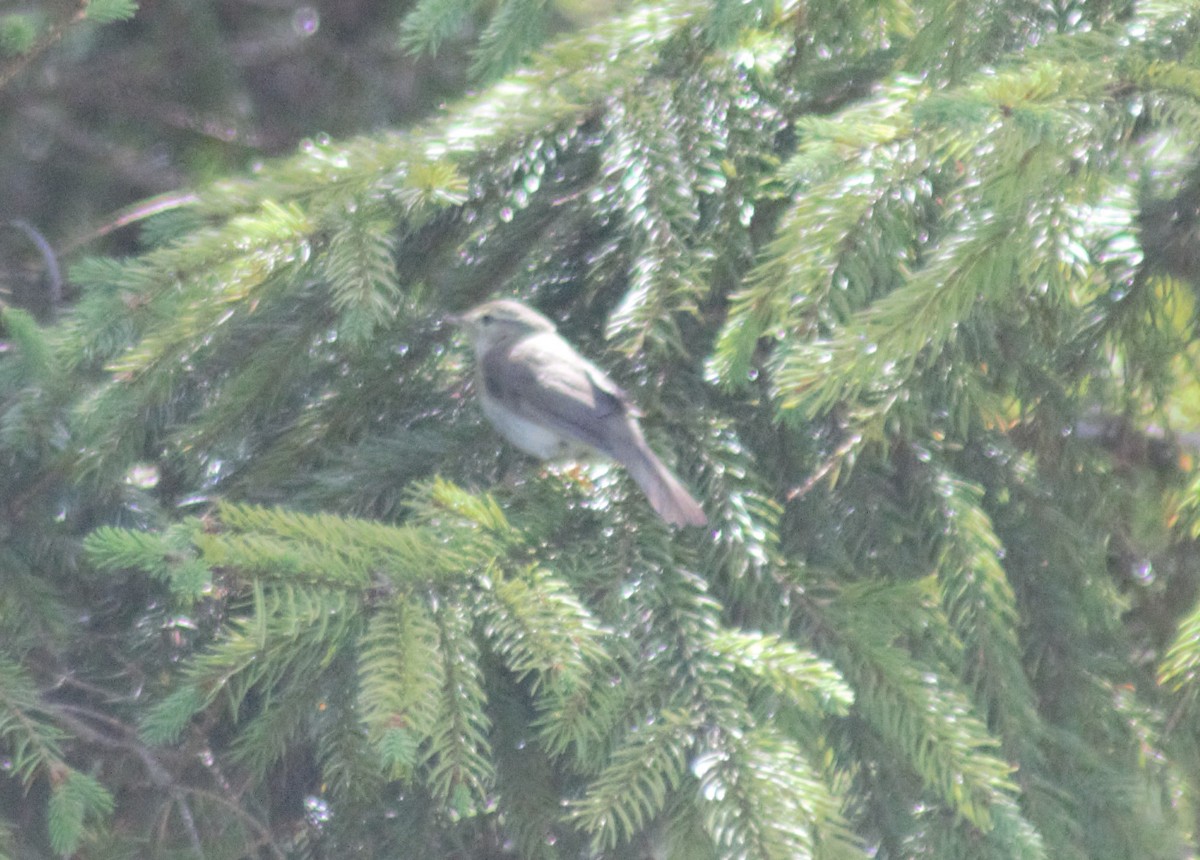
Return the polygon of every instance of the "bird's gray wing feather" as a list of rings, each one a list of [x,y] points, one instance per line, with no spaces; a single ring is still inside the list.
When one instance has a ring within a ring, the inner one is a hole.
[[[632,409],[623,391],[601,371],[576,353],[553,332],[526,337],[511,346],[494,349],[483,358],[483,379],[490,393],[519,415],[610,454],[613,441],[614,425],[624,428]]]

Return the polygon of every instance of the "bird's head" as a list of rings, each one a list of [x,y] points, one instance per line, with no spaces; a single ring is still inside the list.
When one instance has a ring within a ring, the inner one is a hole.
[[[484,353],[496,345],[516,340],[531,334],[556,330],[553,322],[538,312],[514,300],[501,299],[484,303],[455,318],[455,322],[462,326],[473,342],[478,353]]]

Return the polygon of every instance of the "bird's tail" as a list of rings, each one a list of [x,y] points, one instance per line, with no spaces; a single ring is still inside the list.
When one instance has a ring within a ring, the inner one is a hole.
[[[650,449],[643,439],[633,455],[624,462],[630,475],[643,491],[654,510],[668,523],[678,526],[703,526],[708,521],[705,514],[698,503],[664,463]]]

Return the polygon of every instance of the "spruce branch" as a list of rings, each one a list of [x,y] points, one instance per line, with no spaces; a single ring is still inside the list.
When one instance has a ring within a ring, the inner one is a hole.
[[[919,583],[900,586],[870,586],[846,590],[828,609],[822,625],[826,630],[871,630],[871,634],[839,639],[834,647],[838,654],[837,664],[856,693],[855,708],[871,726],[898,749],[929,790],[939,797],[950,809],[986,833],[992,827],[991,806],[1012,792],[1011,767],[995,756],[997,742],[973,713],[967,698],[957,690],[953,679],[920,670],[896,650],[895,641],[909,623],[929,624],[928,616],[922,621],[920,592],[929,585]]]
[[[55,774],[63,778],[69,770],[63,758],[62,745],[67,738],[65,734],[46,718],[45,707],[36,686],[23,668],[5,655],[0,655],[0,707],[0,738],[12,762],[12,772],[27,788],[36,777]]]
[[[406,596],[395,598],[378,607],[370,620],[360,647],[358,667],[360,718],[369,738],[380,751],[383,766],[392,778],[410,778],[421,759],[419,750],[435,732],[440,714],[440,692],[445,686],[444,670],[438,649],[438,629],[432,617],[420,604]]]
[[[697,729],[691,717],[679,710],[659,713],[653,720],[632,729],[607,765],[590,784],[585,794],[571,805],[572,820],[591,836],[596,847],[611,848],[632,837],[664,810],[670,796],[684,781]]]
[[[488,738],[490,720],[485,711],[485,696],[477,646],[470,634],[470,621],[461,604],[440,606],[433,612],[438,634],[441,686],[439,693],[437,718],[427,745],[429,760],[425,779],[430,791],[439,801],[463,816],[480,815],[486,804],[486,795],[494,780],[494,770]]]
[[[842,814],[841,803],[817,777],[797,746],[771,729],[760,728],[743,735],[720,736],[712,747],[698,753],[692,768],[698,780],[705,824],[722,855],[773,858],[808,856],[865,857]]]
[[[1015,596],[1002,563],[1005,551],[980,503],[981,490],[947,475],[940,475],[935,489],[945,500],[945,529],[937,566],[944,613],[964,649],[963,679],[977,690],[983,710],[1007,742],[1029,749],[1036,730],[1036,699],[1025,674],[1018,634],[1020,618]]]

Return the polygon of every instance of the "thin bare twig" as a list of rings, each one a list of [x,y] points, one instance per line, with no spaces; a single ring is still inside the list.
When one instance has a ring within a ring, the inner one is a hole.
[[[7,222],[10,226],[26,235],[37,248],[43,259],[45,266],[51,310],[56,310],[62,300],[63,284],[62,277],[57,255],[49,242],[41,232],[28,222],[22,219],[14,219]]]
[[[119,210],[106,222],[84,234],[68,241],[60,249],[60,254],[67,255],[81,247],[120,229],[160,213],[183,207],[198,202],[198,196],[191,192],[174,191],[144,200],[138,202]]]

